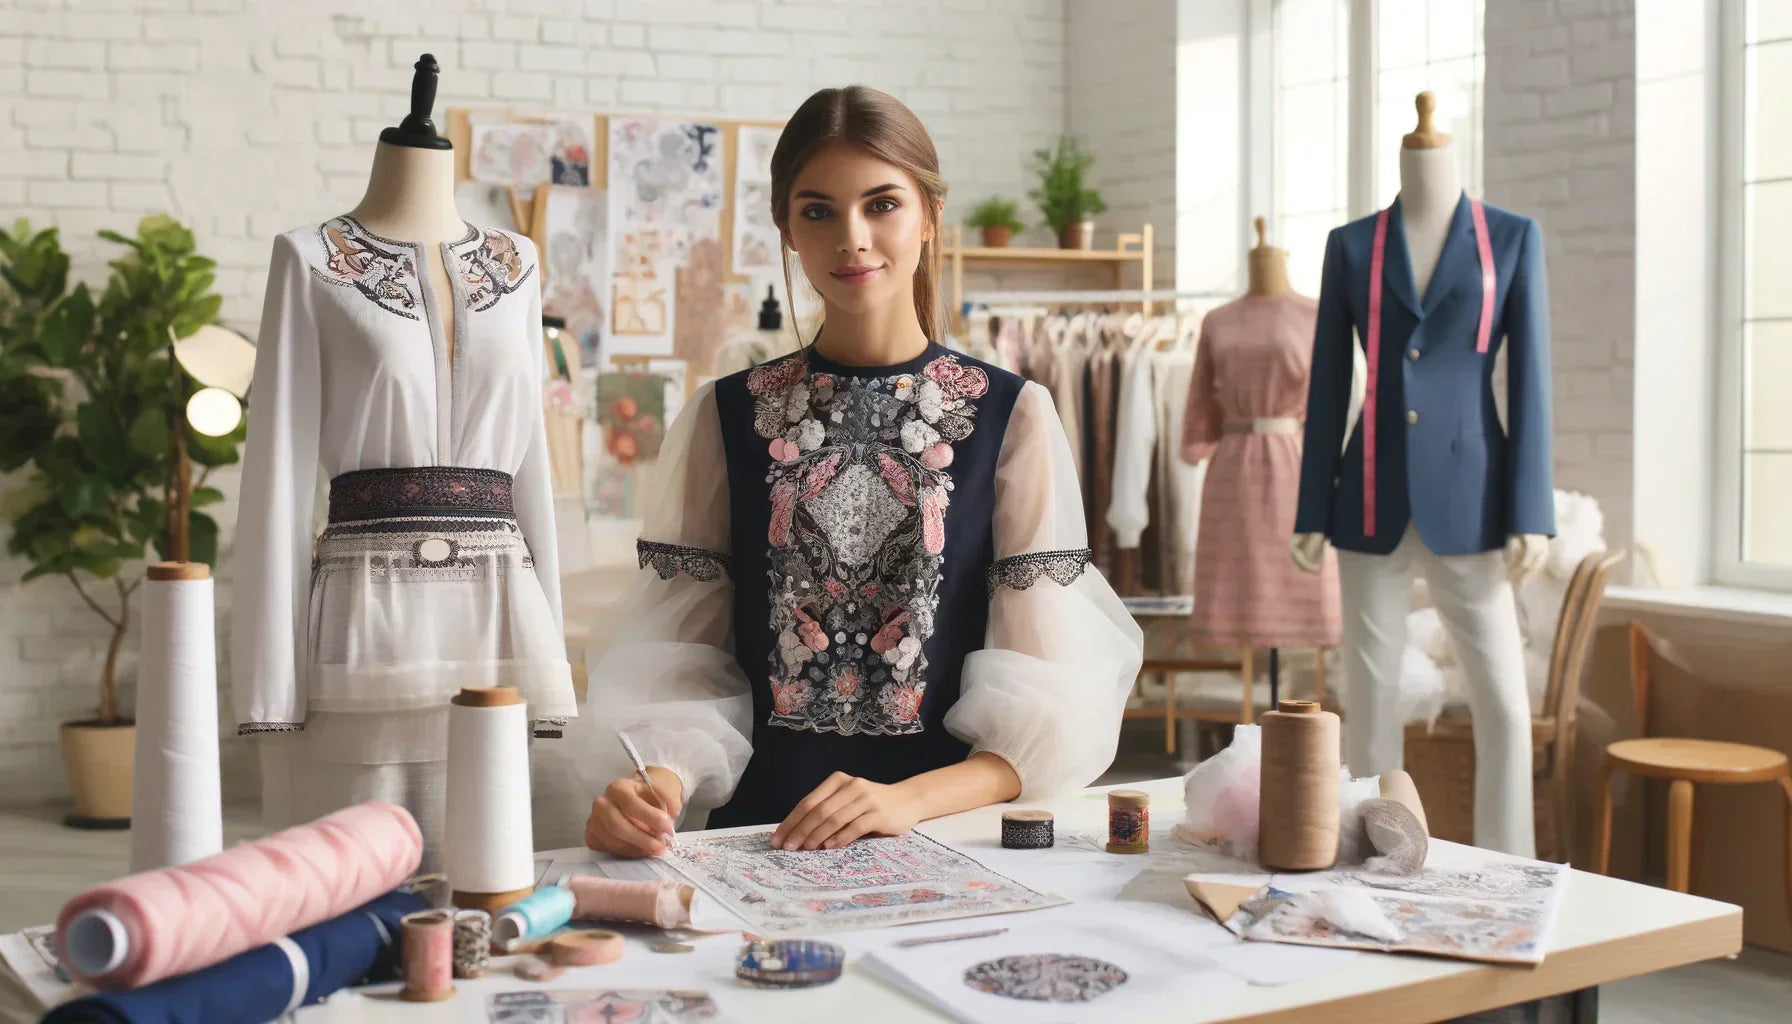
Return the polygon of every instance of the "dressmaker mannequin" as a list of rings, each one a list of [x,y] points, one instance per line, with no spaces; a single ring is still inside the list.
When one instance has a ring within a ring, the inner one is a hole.
[[[1261,297],[1281,295],[1291,291],[1287,270],[1287,251],[1268,245],[1266,218],[1259,216],[1254,221],[1258,242],[1248,255],[1248,268],[1249,274],[1248,295]]]
[[[1551,463],[1547,283],[1540,226],[1529,218],[1472,200],[1462,191],[1448,136],[1431,127],[1432,96],[1418,95],[1419,128],[1402,140],[1400,195],[1391,207],[1333,230],[1328,243],[1315,334],[1293,562],[1308,573],[1320,569],[1328,540],[1336,549],[1342,604],[1346,702],[1345,759],[1355,776],[1403,768],[1404,725],[1398,696],[1413,578],[1423,577],[1468,680],[1476,749],[1475,843],[1523,857],[1533,855],[1530,714],[1522,645],[1509,579],[1540,568],[1554,524]],[[1362,417],[1352,432],[1345,429],[1353,357],[1360,344],[1367,379]],[[1494,368],[1503,347],[1507,361],[1507,415],[1503,424],[1493,397]]]
[[[1425,294],[1440,257],[1462,193],[1457,162],[1451,144],[1451,136],[1435,129],[1431,121],[1436,102],[1430,92],[1421,92],[1415,99],[1419,122],[1414,132],[1404,136],[1399,160],[1401,188],[1399,195],[1414,284],[1419,295]],[[1514,581],[1529,577],[1541,569],[1548,556],[1548,537],[1540,534],[1512,534],[1506,545],[1506,561]],[[1297,533],[1291,541],[1291,555],[1297,565],[1306,572],[1319,572],[1325,537],[1323,533]],[[1251,264],[1253,295],[1258,271],[1257,252],[1253,250]],[[1286,286],[1285,263],[1282,281]]]
[[[439,135],[429,116],[436,94],[439,66],[432,54],[423,54],[416,63],[411,96],[411,111],[398,126],[383,130],[376,150],[366,193],[350,215],[373,234],[421,246],[433,304],[453,360],[455,304],[441,245],[466,237],[467,225],[457,211],[454,200],[454,155],[451,141]]]

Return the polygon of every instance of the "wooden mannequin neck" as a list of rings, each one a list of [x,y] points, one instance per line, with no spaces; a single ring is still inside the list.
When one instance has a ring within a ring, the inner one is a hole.
[[[1248,295],[1266,297],[1286,294],[1292,290],[1288,277],[1285,250],[1269,247],[1260,247],[1250,251],[1248,262],[1249,274]]]

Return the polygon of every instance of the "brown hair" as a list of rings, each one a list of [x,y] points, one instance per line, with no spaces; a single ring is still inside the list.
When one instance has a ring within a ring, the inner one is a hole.
[[[783,242],[790,210],[789,193],[796,176],[816,151],[833,142],[854,144],[881,160],[901,168],[913,178],[922,195],[935,237],[923,243],[914,278],[914,304],[919,324],[930,341],[941,339],[940,302],[934,259],[940,236],[939,210],[947,189],[940,175],[936,149],[924,126],[911,110],[894,97],[866,85],[823,89],[810,96],[787,121],[771,157],[771,215],[780,232],[787,294],[795,324],[787,243]]]

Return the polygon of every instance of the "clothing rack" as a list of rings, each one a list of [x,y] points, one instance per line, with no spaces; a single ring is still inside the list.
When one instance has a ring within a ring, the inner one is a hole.
[[[968,292],[962,297],[966,306],[1000,304],[1038,303],[1063,305],[1112,303],[1117,304],[1227,300],[1236,297],[1232,292],[1207,291],[1094,289],[1090,290],[989,290]]]

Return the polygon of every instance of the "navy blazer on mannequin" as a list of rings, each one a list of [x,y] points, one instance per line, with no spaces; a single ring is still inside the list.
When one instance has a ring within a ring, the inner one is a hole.
[[[1423,301],[1416,294],[1399,199],[1390,208],[1383,267],[1373,536],[1364,532],[1363,424],[1343,443],[1351,381],[1353,337],[1367,338],[1369,279],[1375,215],[1335,228],[1328,237],[1317,317],[1295,533],[1324,533],[1339,549],[1384,555],[1396,548],[1410,519],[1428,548],[1437,555],[1470,554],[1503,547],[1509,534],[1554,534],[1547,294],[1542,237],[1536,221],[1486,204],[1486,221],[1496,273],[1492,338],[1485,354],[1475,350],[1483,292],[1470,206],[1466,193],[1460,200]],[[1509,436],[1500,423],[1491,382],[1502,337],[1507,345]]]

